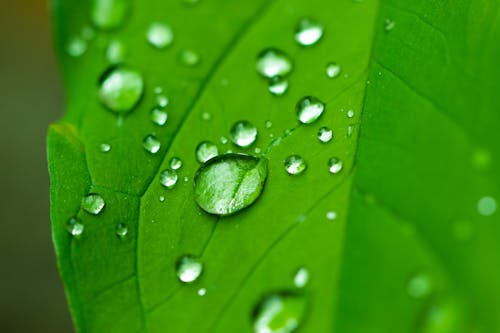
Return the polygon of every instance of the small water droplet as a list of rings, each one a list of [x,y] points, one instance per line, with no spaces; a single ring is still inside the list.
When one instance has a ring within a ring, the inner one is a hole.
[[[277,293],[265,297],[257,306],[254,312],[254,333],[292,333],[298,328],[303,319],[305,311],[305,301],[302,296],[290,293]]]
[[[269,120],[268,119],[265,123],[265,127],[268,129],[272,128],[272,124],[273,125],[271,121]]]
[[[271,48],[265,50],[261,52],[258,56],[256,67],[257,72],[264,77],[269,79],[273,78],[277,76],[284,77],[291,72],[293,66],[290,58],[285,53],[281,51],[276,49]]]
[[[250,146],[256,141],[258,132],[256,127],[248,121],[242,120],[244,121],[239,121],[234,124],[230,131],[230,138],[233,143],[237,146],[241,148],[245,148]]]
[[[103,143],[99,145],[101,152],[104,152],[105,153],[110,151],[111,150],[111,146],[110,145],[106,143]]]
[[[306,286],[309,280],[309,272],[306,268],[302,267],[296,273],[294,277],[294,285],[298,288],[302,288]]]
[[[303,98],[297,103],[296,108],[298,119],[302,124],[310,124],[315,122],[321,116],[325,109],[325,105],[322,101],[315,97],[309,96]]]
[[[165,187],[169,189],[173,188],[176,184],[178,180],[178,176],[176,170],[166,169],[160,173],[160,184]]]
[[[183,182],[188,182],[189,178],[186,176],[184,176],[183,180],[185,181]]]
[[[225,145],[226,144],[228,143],[228,139],[226,137],[222,136],[220,139],[220,142]]]
[[[181,168],[183,163],[181,159],[177,157],[172,157],[170,160],[169,165],[172,170],[177,170]]]
[[[288,88],[288,80],[284,78],[277,76],[271,79],[270,80],[268,90],[272,95],[279,96],[284,95]]]
[[[163,126],[166,124],[168,117],[168,113],[165,111],[158,108],[153,108],[151,111],[151,119],[153,123],[159,126]]]
[[[82,28],[81,35],[84,39],[89,40],[90,40],[94,39],[95,35],[95,31],[90,26],[86,26]]]
[[[267,159],[240,154],[224,154],[211,159],[200,167],[197,172],[194,179],[194,189],[195,199],[198,205],[205,211],[212,214],[221,215],[228,215],[233,214],[249,206],[257,200],[263,190],[268,171],[267,164]]]
[[[201,116],[203,120],[207,121],[211,120],[212,116],[209,112],[203,112]]]
[[[92,2],[91,19],[93,24],[98,28],[102,30],[111,30],[117,28],[122,25],[128,13],[129,7],[129,0],[93,0]]]
[[[328,160],[328,164],[329,172],[333,174],[337,174],[342,171],[343,167],[343,163],[340,159],[336,157],[333,157]]]
[[[170,26],[164,23],[156,22],[150,23],[150,25],[146,33],[146,37],[148,42],[153,46],[158,49],[162,49],[166,48],[172,44],[174,38],[174,34]]]
[[[204,163],[213,158],[217,156],[219,153],[217,146],[213,143],[209,141],[201,141],[203,142],[199,143],[195,150],[195,154],[197,159],[200,163]]]
[[[156,154],[160,149],[161,148],[161,144],[159,140],[153,135],[148,135],[144,138],[143,142],[143,146],[145,150],[152,154]]]
[[[354,132],[354,126],[352,125],[348,125],[346,132],[347,137],[352,137],[352,136]]]
[[[105,202],[103,198],[98,194],[94,193],[91,193],[84,197],[81,202],[81,207],[86,211],[91,214],[96,215],[100,214],[103,209],[105,206]]]
[[[142,76],[137,71],[123,67],[112,67],[104,72],[104,73],[100,80],[100,85],[98,93],[101,103],[109,109],[118,113],[125,113],[130,111],[137,105],[143,94],[144,84]]]
[[[295,36],[295,40],[302,46],[311,46],[315,44],[320,40],[323,35],[324,29],[322,25],[315,21],[311,19],[307,18],[303,18],[299,23],[296,29]]]
[[[159,199],[160,202],[164,202],[165,201],[165,197],[164,196],[160,196]]]
[[[355,110],[349,109],[351,110],[348,110],[346,114],[348,118],[353,118],[355,114],[354,111]]]
[[[261,153],[261,149],[258,147],[257,146],[254,150],[255,154],[260,154]]]
[[[286,158],[284,162],[285,169],[289,175],[298,175],[302,173],[307,169],[307,165],[305,161],[301,156],[297,155],[292,155],[287,158]]]
[[[494,214],[496,212],[497,208],[497,203],[495,199],[493,197],[489,196],[485,196],[485,197],[480,198],[477,204],[477,209],[479,214],[483,216],[490,216]]]
[[[105,56],[109,63],[113,64],[117,64],[123,62],[126,53],[124,44],[117,40],[112,40],[109,44],[106,50]]]
[[[205,289],[207,288],[200,288],[197,293],[198,293],[199,296],[203,296],[206,295],[207,290]]]
[[[323,143],[327,143],[331,141],[333,138],[333,132],[330,128],[326,127],[321,127],[318,132],[317,136],[320,142],[321,141]]]
[[[156,101],[157,105],[160,109],[163,109],[168,105],[169,101],[168,97],[164,95],[160,94],[159,93],[156,97]]]
[[[396,24],[394,20],[390,19],[386,19],[385,21],[385,25],[384,27],[385,31],[389,32],[389,31],[393,30]]]
[[[334,211],[328,211],[326,214],[326,218],[331,221],[335,220],[337,217],[337,213]]]
[[[417,299],[425,297],[429,295],[431,291],[432,286],[430,277],[425,274],[422,273],[414,275],[408,282],[407,289],[408,294],[412,297]]]
[[[116,228],[116,235],[120,238],[125,238],[125,237],[128,233],[128,229],[127,225],[123,223],[119,223]]]
[[[182,50],[180,54],[180,60],[182,64],[188,67],[191,67],[195,66],[199,63],[201,59],[200,55],[196,52],[192,50],[186,49],[187,50]]]
[[[179,259],[176,266],[177,274],[179,280],[184,283],[190,283],[195,281],[199,278],[203,271],[203,265],[200,260],[192,256],[188,255]]]
[[[70,39],[66,46],[66,51],[70,56],[75,57],[79,57],[85,53],[87,49],[88,46],[87,41],[82,38],[78,36],[77,36]]]
[[[84,226],[78,218],[74,217],[68,220],[66,224],[66,229],[72,236],[77,237],[81,236],[84,230]]]
[[[163,92],[163,88],[160,86],[156,86],[153,90],[155,94],[162,94]]]
[[[341,66],[334,62],[330,62],[332,63],[328,63],[326,67],[326,74],[328,78],[335,78],[339,76],[342,70]]]

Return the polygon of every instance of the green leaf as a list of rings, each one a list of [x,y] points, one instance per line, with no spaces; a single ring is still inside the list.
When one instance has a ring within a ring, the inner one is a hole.
[[[491,212],[500,195],[498,164],[500,149],[498,81],[500,74],[500,4],[494,0],[433,1],[261,0],[248,1],[202,0],[193,6],[181,1],[118,1],[120,14],[96,16],[89,1],[53,0],[56,43],[68,98],[67,115],[49,129],[48,152],[51,181],[51,213],[55,246],[77,332],[83,333],[126,332],[252,332],[255,309],[271,294],[292,293],[304,296],[306,307],[298,332],[500,332],[500,213],[487,214],[478,204],[483,197]],[[207,214],[197,205],[192,181],[199,167],[194,149],[205,140],[217,143],[219,150],[261,155],[268,160],[268,177],[258,201],[234,215],[219,217]],[[113,113],[100,103],[98,86],[104,73],[116,64],[105,57],[111,41],[124,44],[124,65],[136,69],[144,78],[144,93],[136,109],[124,115]],[[268,92],[268,83],[256,70],[257,56],[270,47],[282,51],[293,61],[288,90],[282,97]],[[224,143],[234,122],[247,119],[260,130],[256,144],[246,150]],[[324,35],[317,45],[302,47],[294,39],[295,28],[305,16],[324,25]],[[326,103],[320,118],[312,124],[300,124],[295,105],[307,95]],[[201,259],[204,268],[200,277],[187,285],[178,281],[175,264],[185,255]],[[160,49],[149,44],[145,34],[153,21],[167,24],[174,32],[173,44]],[[151,111],[157,103],[156,87],[161,87],[168,98],[166,125],[151,122]],[[160,184],[160,173],[168,169],[173,156],[183,160],[176,185],[169,189]],[[282,162],[291,155],[300,155],[308,164],[301,175],[288,175]],[[80,207],[87,194],[98,194],[106,204],[96,216]],[[301,289],[294,285],[294,274],[303,266],[309,273],[309,283]],[[78,238],[66,231],[66,223],[76,217],[85,227]],[[333,128],[334,141],[322,144],[316,137],[321,126]],[[67,45],[76,39],[84,46],[82,56],[71,56]],[[332,79],[326,76],[327,63],[341,64],[341,75]],[[332,156],[342,160],[341,172],[330,173],[328,164]],[[161,143],[158,153],[143,148],[143,139]],[[182,61],[186,54],[200,54],[200,63]],[[88,29],[98,16],[105,31]],[[106,153],[100,148],[103,144],[111,146]]]

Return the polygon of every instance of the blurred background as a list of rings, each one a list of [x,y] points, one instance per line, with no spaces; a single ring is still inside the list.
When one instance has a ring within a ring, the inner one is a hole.
[[[2,146],[0,169],[0,267],[0,333],[45,333],[73,332],[61,281],[58,275],[51,238],[49,214],[49,182],[46,158],[46,138],[47,126],[61,115],[64,109],[63,95],[57,65],[52,46],[48,5],[45,0],[6,1],[0,11],[0,125],[0,135]]]

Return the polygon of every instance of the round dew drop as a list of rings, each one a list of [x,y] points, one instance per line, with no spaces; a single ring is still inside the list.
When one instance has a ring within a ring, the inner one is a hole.
[[[196,159],[201,163],[204,163],[215,157],[219,154],[217,146],[213,143],[209,141],[201,141],[203,142],[199,143],[195,150]]]
[[[333,174],[337,174],[342,171],[343,167],[343,163],[340,159],[336,157],[333,157],[328,160],[328,164],[329,172]]]
[[[119,223],[116,228],[116,235],[120,238],[125,238],[125,237],[128,233],[128,229],[127,225],[123,224],[124,223]]]
[[[74,217],[70,219],[69,219],[66,224],[66,229],[72,236],[77,237],[81,236],[84,230],[84,226],[78,218]]]
[[[260,302],[254,311],[254,333],[290,333],[295,332],[303,320],[305,312],[305,300],[302,296],[289,293],[280,293],[267,296]]]
[[[302,288],[306,286],[309,280],[309,272],[306,268],[302,267],[296,273],[294,277],[294,285],[298,288]]]
[[[497,204],[496,200],[492,197],[488,196],[485,196],[478,201],[477,206],[478,213],[483,216],[490,216],[494,214],[496,212],[497,208]]]
[[[71,39],[70,39],[66,47],[66,51],[70,56],[75,57],[79,57],[85,53],[87,49],[87,41],[82,38],[78,36]]]
[[[270,48],[261,52],[258,56],[256,65],[256,69],[259,74],[266,78],[271,79],[278,76],[283,77],[287,75],[292,71],[293,65],[291,59],[283,52],[276,49]]]
[[[158,49],[165,49],[173,43],[174,35],[172,30],[168,24],[157,22],[152,22],[149,27],[146,34],[147,41],[154,47]]]
[[[153,135],[148,135],[144,138],[143,142],[143,146],[146,151],[152,154],[156,154],[160,149],[161,148],[161,144],[159,140]]]
[[[330,128],[326,127],[321,127],[318,132],[317,136],[319,141],[323,143],[327,143],[331,141],[333,138],[333,132]]]
[[[168,113],[165,111],[158,108],[153,108],[151,111],[151,121],[155,124],[159,126],[164,126],[166,123],[168,119]]]
[[[126,113],[131,111],[138,103],[143,95],[144,85],[142,75],[137,71],[124,67],[111,67],[110,69],[106,70],[100,80],[98,93],[101,103],[110,110],[119,113]]]
[[[177,157],[172,157],[170,160],[169,165],[172,170],[177,170],[181,168],[183,163],[181,159]]]
[[[296,106],[296,110],[298,119],[302,124],[311,124],[318,120],[323,113],[325,109],[325,105],[322,101],[315,97],[307,96],[298,101]]]
[[[324,29],[322,25],[315,21],[307,18],[303,18],[299,23],[296,29],[295,36],[295,40],[302,46],[310,46],[314,45],[319,42],[323,35]]]
[[[101,143],[99,147],[101,151],[101,152],[106,153],[110,151],[111,150],[111,146],[110,145],[106,143],[102,143],[102,145]]]
[[[111,30],[120,27],[123,23],[128,13],[130,0],[93,0],[92,2],[91,17],[92,23],[98,28],[102,30]]]
[[[160,173],[160,184],[168,189],[169,189],[173,188],[176,184],[178,180],[178,176],[176,170],[166,169]]]
[[[332,79],[338,77],[342,71],[340,65],[339,65],[336,63],[332,62],[332,63],[327,64],[326,69],[326,73],[327,77]]]
[[[93,193],[91,193],[84,197],[81,202],[81,207],[87,212],[93,215],[97,215],[101,213],[101,212],[105,206],[105,202],[103,198],[99,194]]]
[[[188,255],[179,259],[176,266],[177,275],[179,280],[184,283],[191,283],[195,281],[199,278],[203,271],[203,265],[200,260],[192,256]]]
[[[335,220],[337,217],[337,213],[334,211],[328,211],[326,214],[326,218],[331,221]]]
[[[285,159],[284,164],[286,172],[291,175],[298,175],[302,173],[307,169],[307,165],[305,161],[301,156],[297,155],[292,155]]]
[[[271,79],[270,80],[268,89],[271,94],[276,96],[280,96],[285,94],[288,88],[288,80],[285,79],[278,76],[277,76]]]
[[[256,141],[258,133],[257,129],[254,125],[247,121],[237,121],[233,126],[230,131],[230,138],[233,143],[237,146],[241,148],[245,148],[250,146]]]
[[[407,291],[410,296],[414,298],[422,298],[430,294],[431,290],[431,281],[428,275],[424,274],[417,274],[410,279],[407,286]]]
[[[200,55],[196,52],[192,50],[185,50],[181,51],[180,56],[180,60],[182,64],[188,67],[192,67],[197,65],[201,60],[201,59]]]
[[[124,44],[117,40],[112,40],[109,44],[106,50],[106,58],[110,64],[117,64],[123,61],[125,57],[125,53],[126,53]]]

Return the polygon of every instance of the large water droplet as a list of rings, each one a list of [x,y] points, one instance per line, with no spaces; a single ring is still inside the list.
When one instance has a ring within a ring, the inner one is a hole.
[[[328,78],[335,78],[339,76],[341,72],[342,71],[341,66],[334,62],[330,62],[332,63],[328,63],[326,67],[326,74]]]
[[[270,80],[268,89],[270,93],[276,96],[279,96],[284,95],[288,88],[288,80],[284,78],[277,76]]]
[[[120,238],[125,238],[125,237],[128,233],[128,229],[127,225],[123,223],[119,223],[116,228],[116,235]]]
[[[164,126],[166,123],[168,118],[168,114],[166,111],[155,107],[151,111],[151,119],[153,123],[159,126]]]
[[[415,275],[408,281],[407,290],[409,295],[414,298],[422,298],[429,295],[431,291],[431,280],[429,276],[425,274],[420,273]]]
[[[261,302],[258,305],[254,313],[254,333],[292,333],[298,328],[305,314],[305,301],[302,296],[288,293],[282,293],[278,294],[274,294],[267,297]]]
[[[333,174],[337,174],[342,171],[343,167],[343,163],[340,159],[336,157],[333,157],[328,160],[328,164],[329,172]]]
[[[230,138],[233,143],[239,147],[244,148],[248,147],[256,141],[258,132],[256,127],[248,121],[237,121],[233,126],[230,131]]]
[[[170,160],[169,165],[172,170],[177,170],[181,168],[183,163],[181,159],[177,157],[172,157]]]
[[[324,143],[330,142],[333,138],[333,132],[330,128],[326,127],[321,127],[318,132],[317,136],[320,141]]]
[[[183,257],[178,260],[176,268],[178,277],[181,282],[186,283],[190,283],[195,281],[199,278],[203,271],[203,265],[200,260],[192,256],[188,255]]]
[[[316,44],[320,40],[323,35],[323,26],[317,22],[307,18],[303,18],[299,23],[296,29],[295,35],[295,39],[300,45],[305,46],[310,46]]]
[[[130,111],[137,105],[143,94],[144,84],[141,74],[134,70],[123,67],[112,67],[105,72],[101,78],[99,90],[98,92],[101,103],[109,109],[118,113],[125,113]]]
[[[306,286],[309,280],[309,272],[305,267],[301,267],[296,273],[294,277],[294,285],[298,288],[302,288]]]
[[[93,0],[92,2],[91,19],[93,24],[98,28],[104,30],[109,30],[117,28],[123,23],[127,15],[129,7],[129,0]]]
[[[197,159],[200,163],[204,163],[213,158],[217,156],[219,152],[217,146],[213,143],[209,141],[201,141],[203,142],[199,143],[195,150],[195,154]]]
[[[249,206],[256,201],[261,194],[263,190],[268,171],[267,164],[267,159],[240,154],[226,154],[211,159],[200,167],[197,172],[194,179],[194,189],[195,199],[198,205],[204,210],[209,213],[219,215],[228,215],[233,214]]]
[[[285,170],[291,175],[296,175],[300,174],[306,170],[307,169],[307,165],[305,161],[301,156],[297,155],[292,155],[287,158],[286,158],[284,162]]]
[[[105,202],[103,198],[99,194],[93,193],[91,193],[84,197],[81,202],[81,207],[90,214],[97,215],[102,211],[105,206]]]
[[[176,184],[178,180],[178,176],[176,170],[166,169],[160,173],[160,184],[169,189],[173,188]]]
[[[174,35],[172,30],[168,24],[157,22],[155,22],[150,24],[146,34],[146,37],[149,43],[156,48],[163,49],[171,45],[174,39]]]
[[[74,217],[68,220],[66,224],[66,230],[73,236],[78,237],[82,234],[84,230],[84,226],[78,218]]]
[[[485,196],[478,201],[477,205],[477,209],[479,214],[485,216],[490,216],[494,214],[496,212],[497,208],[497,204],[496,200],[492,197],[488,196]]]
[[[270,79],[278,76],[283,77],[290,73],[293,67],[291,59],[283,52],[279,50],[270,48],[272,49],[267,49],[261,52],[258,56],[256,67],[257,72],[263,76]]]
[[[87,48],[87,41],[82,38],[78,36],[76,37],[71,38],[66,46],[66,51],[70,56],[74,57],[78,57],[82,55],[86,52]]]
[[[315,122],[321,116],[325,109],[325,105],[322,101],[315,97],[309,96],[303,98],[297,103],[296,108],[298,119],[302,124],[310,124]]]
[[[188,67],[192,67],[197,65],[200,61],[201,59],[200,55],[196,52],[192,50],[186,49],[187,50],[182,50],[180,54],[180,60],[182,64]]]
[[[152,154],[156,154],[160,149],[161,148],[161,144],[159,140],[153,135],[148,135],[144,138],[143,142],[143,146],[145,150]]]

